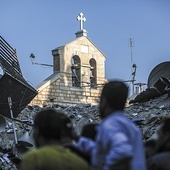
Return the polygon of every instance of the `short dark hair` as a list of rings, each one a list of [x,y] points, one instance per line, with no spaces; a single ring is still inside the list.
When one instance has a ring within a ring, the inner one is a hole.
[[[110,81],[104,85],[101,95],[101,98],[105,98],[107,103],[112,109],[117,110],[123,110],[125,106],[128,95],[128,88],[126,84],[122,81],[114,80],[112,80]]]
[[[68,117],[65,116],[64,113],[63,113],[52,108],[44,108],[36,114],[34,121],[34,127],[37,128],[38,128],[40,134],[46,139],[53,139],[58,140],[63,136],[70,136],[71,138],[72,129],[72,125]]]

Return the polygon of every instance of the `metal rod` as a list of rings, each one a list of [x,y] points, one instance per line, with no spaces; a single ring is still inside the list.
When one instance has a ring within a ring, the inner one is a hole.
[[[8,97],[8,102],[10,110],[11,119],[13,119],[12,104],[12,102],[11,97]],[[18,144],[16,132],[15,125],[15,121],[13,120],[12,121],[14,134],[15,144],[17,145]]]
[[[33,126],[34,125],[30,123],[29,124],[27,120],[27,122],[23,122],[23,120],[20,120],[15,118],[11,118],[11,120],[19,122],[22,124],[24,124],[29,126]]]
[[[47,64],[43,64],[35,62],[32,62],[32,64],[40,65],[45,66],[53,67],[53,65]]]

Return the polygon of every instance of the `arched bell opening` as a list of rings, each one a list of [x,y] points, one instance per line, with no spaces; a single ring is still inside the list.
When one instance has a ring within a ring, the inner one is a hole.
[[[89,62],[90,66],[90,83],[91,87],[96,87],[97,83],[97,73],[96,64],[96,60],[92,58],[91,58]]]
[[[80,87],[81,78],[80,74],[81,75],[80,63],[81,61],[80,62],[80,57],[78,55],[74,55],[71,60],[72,64],[71,66],[72,76],[72,86],[75,87]]]

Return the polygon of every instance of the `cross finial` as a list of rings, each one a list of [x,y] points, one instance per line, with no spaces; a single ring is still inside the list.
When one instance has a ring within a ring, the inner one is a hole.
[[[82,12],[77,16],[77,20],[80,21],[80,30],[83,30],[83,22],[87,21],[86,20],[86,19],[87,18],[83,17],[83,13]]]

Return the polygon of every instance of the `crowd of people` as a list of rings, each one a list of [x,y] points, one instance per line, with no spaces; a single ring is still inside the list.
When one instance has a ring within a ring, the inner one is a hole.
[[[44,108],[35,115],[33,133],[36,149],[30,150],[24,156],[20,168],[22,170],[65,170],[170,170],[170,119],[166,119],[159,128],[156,137],[144,143],[142,138],[142,134],[139,128],[135,124],[135,123],[125,116],[124,110],[128,95],[128,88],[126,84],[119,80],[112,80],[105,84],[101,93],[99,107],[100,115],[102,119],[101,123],[97,124],[90,123],[84,126],[80,136],[76,137],[73,130],[71,121],[63,113],[51,108]]]

